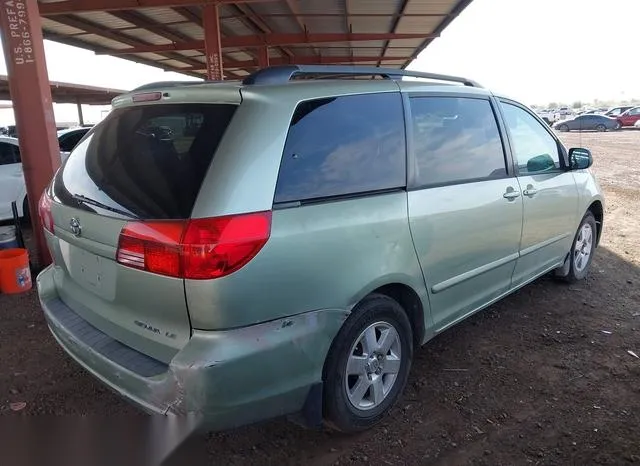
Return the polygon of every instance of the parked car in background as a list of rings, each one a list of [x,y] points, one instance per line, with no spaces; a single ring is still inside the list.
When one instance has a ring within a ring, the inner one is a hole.
[[[23,173],[18,139],[11,137],[0,137],[0,221],[12,219],[11,203],[15,200],[19,216],[28,219],[29,213],[26,188]],[[76,145],[91,128],[72,128],[58,131],[57,135],[60,148],[61,163],[65,160]]]
[[[575,114],[574,110],[569,107],[560,107],[557,111],[558,114],[559,112],[560,117],[565,118],[575,115]]]
[[[616,118],[622,114],[623,113],[632,108],[634,107],[632,106],[618,106],[620,107],[615,107],[610,109],[603,114],[606,116]]]
[[[640,120],[636,121],[634,124],[634,128],[639,128],[640,130]]]
[[[561,118],[560,114],[556,111],[551,109],[544,109],[536,112],[539,117],[544,120],[547,124],[551,125],[557,121]]]
[[[161,83],[116,98],[108,117],[78,145],[42,197],[39,210],[53,263],[38,276],[38,292],[47,322],[58,343],[80,364],[103,383],[145,410],[163,414],[197,414],[207,429],[224,429],[277,416],[298,414],[307,424],[319,425],[324,417],[330,427],[347,432],[364,430],[383,420],[406,386],[415,347],[549,271],[568,282],[586,278],[603,223],[602,192],[588,169],[593,160],[588,149],[565,149],[552,130],[525,106],[482,88],[468,79],[394,70],[348,67],[266,67],[239,82],[191,86]],[[362,74],[430,78],[429,82],[394,79],[311,79]],[[435,85],[433,79],[463,85]]]
[[[63,162],[67,158],[73,149],[80,141],[91,129],[91,127],[86,127],[82,127],[70,128],[57,131],[58,142],[60,147],[61,155]]]
[[[620,129],[621,125],[616,119],[596,114],[583,114],[572,118],[559,121],[553,125],[554,128],[564,132],[574,130],[593,130],[602,132],[609,130],[616,130]]]
[[[28,216],[29,211],[26,199],[26,188],[24,179],[19,147],[18,143],[18,139],[11,137],[0,137],[0,221],[11,219],[13,215],[11,206],[12,202],[16,201],[19,217]]]
[[[621,126],[625,127],[629,126],[633,126],[640,118],[640,106],[634,107],[626,111],[616,118]]]

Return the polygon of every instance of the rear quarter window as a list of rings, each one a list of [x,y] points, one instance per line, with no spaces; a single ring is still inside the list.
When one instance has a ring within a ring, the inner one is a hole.
[[[290,125],[281,163],[275,194],[275,203],[313,200],[400,188],[406,186],[406,152],[404,118],[400,93],[382,93],[376,94],[354,95],[320,99],[300,103],[296,109]]]

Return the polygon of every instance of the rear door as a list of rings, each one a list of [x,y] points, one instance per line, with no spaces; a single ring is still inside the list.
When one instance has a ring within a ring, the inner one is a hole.
[[[53,182],[52,191],[55,236],[49,235],[49,244],[56,267],[55,281],[59,296],[66,304],[91,324],[123,343],[155,358],[167,362],[189,339],[191,330],[185,297],[183,280],[126,267],[115,261],[120,232],[127,222],[156,219],[161,222],[189,218],[202,181],[236,106],[231,104],[154,104],[116,109],[79,144]]]
[[[592,115],[584,115],[577,117],[578,123],[578,129],[582,131],[583,130],[590,130],[594,129],[594,116]]]
[[[579,199],[578,192],[572,173],[566,170],[561,144],[542,122],[523,106],[511,101],[501,101],[501,107],[508,132],[519,183],[523,196],[524,215],[520,254],[513,279],[513,285],[516,286],[562,263],[569,250],[577,227],[578,203]]]
[[[518,184],[506,157],[494,106],[488,96],[461,96],[457,93],[452,95],[414,95],[410,97],[410,123],[408,127],[413,157],[410,173],[410,191],[408,195],[410,224],[415,246],[430,295],[433,319],[439,331],[508,291],[518,254],[522,222],[522,200]]]

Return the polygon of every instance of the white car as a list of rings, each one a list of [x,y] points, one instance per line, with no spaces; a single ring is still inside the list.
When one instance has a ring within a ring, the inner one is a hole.
[[[28,209],[26,195],[26,187],[24,179],[19,147],[18,143],[18,139],[10,137],[0,137],[0,221],[13,218],[11,203],[16,200],[18,213],[19,217],[24,217],[26,212],[28,216]],[[84,136],[88,132],[90,128],[74,128],[58,131],[57,135],[61,150],[61,161],[64,161],[68,156],[70,152]]]
[[[26,204],[26,189],[23,172],[18,143],[18,139],[9,137],[0,137],[0,220],[12,219],[12,215],[11,202],[16,201],[19,216],[23,218],[25,206],[28,212]]]
[[[640,120],[639,120],[634,123],[634,128],[640,129]]]

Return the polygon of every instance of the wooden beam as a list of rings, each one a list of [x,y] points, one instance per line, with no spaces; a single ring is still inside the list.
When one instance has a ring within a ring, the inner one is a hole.
[[[179,7],[195,5],[228,4],[264,2],[276,1],[274,0],[67,0],[58,2],[38,3],[40,16],[61,15],[83,12],[100,11],[132,10],[151,7]]]
[[[254,47],[288,45],[355,41],[369,41],[395,39],[424,39],[437,37],[437,35],[429,34],[401,34],[379,33],[326,33],[324,34],[268,34],[226,37],[221,40],[223,48],[238,47]],[[109,54],[116,55],[139,53],[154,53],[184,50],[204,50],[205,46],[204,41],[191,41],[160,45],[136,46],[111,52]]]

